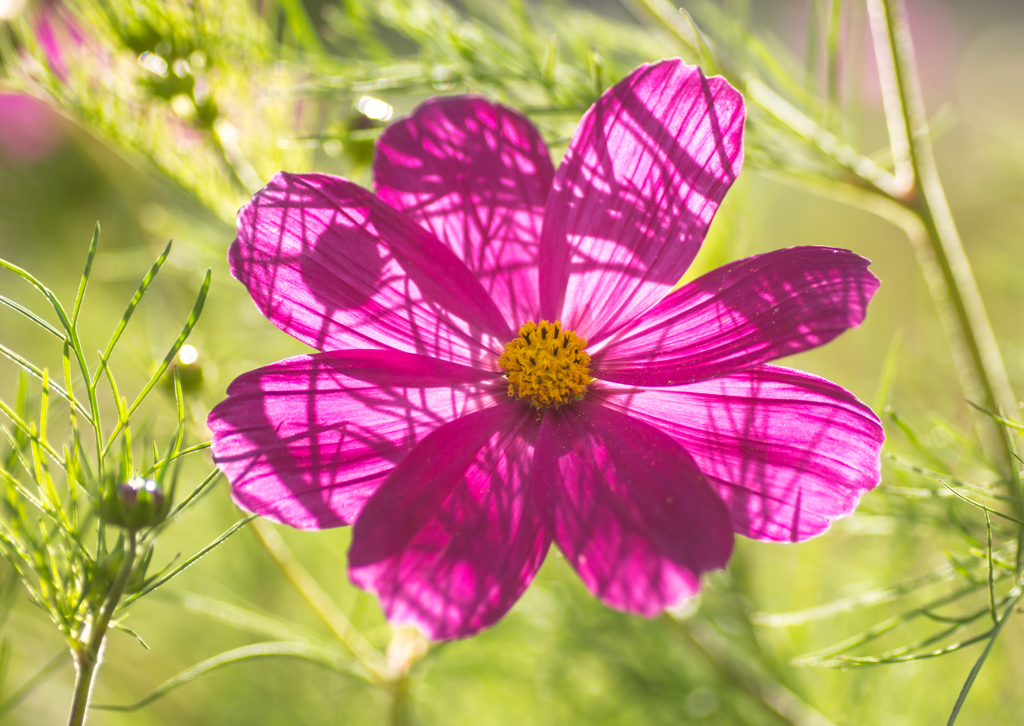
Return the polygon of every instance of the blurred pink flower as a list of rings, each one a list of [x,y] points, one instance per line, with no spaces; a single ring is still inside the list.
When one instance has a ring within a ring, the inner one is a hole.
[[[279,173],[238,215],[238,236],[228,253],[233,275],[247,286],[257,306],[276,326],[323,352],[289,359],[239,376],[210,416],[214,455],[240,507],[305,530],[355,523],[349,559],[351,580],[378,595],[391,623],[415,625],[435,640],[468,636],[498,621],[522,595],[554,541],[589,589],[609,606],[650,617],[696,593],[701,573],[726,565],[736,533],[767,541],[799,541],[821,533],[879,481],[880,423],[867,407],[836,384],[765,362],[820,345],[861,322],[878,283],[864,259],[847,251],[818,247],[791,248],[740,260],[672,291],[706,236],[713,215],[742,166],[743,100],[725,81],[674,59],[639,68],[602,96],[583,118],[556,174],[541,136],[521,114],[477,97],[430,100],[381,136],[374,165],[376,196],[341,178]]]
[[[7,161],[24,164],[40,161],[54,152],[63,139],[63,132],[60,126],[58,114],[44,102],[31,96],[15,93],[0,93],[0,161]]]
[[[50,2],[44,4],[36,16],[34,22],[35,35],[50,70],[60,81],[67,82],[69,75],[69,60],[67,56],[68,51],[79,51],[86,43],[86,35],[79,25],[63,7],[60,2]]]

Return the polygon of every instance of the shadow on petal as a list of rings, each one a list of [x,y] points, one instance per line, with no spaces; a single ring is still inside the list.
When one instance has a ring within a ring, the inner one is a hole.
[[[232,495],[238,506],[275,521],[306,530],[353,524],[366,501],[413,446],[433,430],[466,413],[491,404],[496,395],[505,395],[492,374],[421,356],[387,351],[341,351],[288,359],[242,375],[229,386],[228,397],[214,408],[207,421],[213,433],[213,458],[232,484]]]
[[[455,255],[427,231],[362,188],[340,178],[319,174],[295,175],[280,173],[238,213],[238,236],[228,252],[232,275],[245,284],[259,310],[278,327],[318,350],[384,348],[422,354],[463,363],[493,365],[494,355],[511,335],[510,328],[486,291]]]
[[[670,386],[718,377],[825,344],[849,328],[859,326],[880,283],[868,269],[869,261],[846,250],[812,246],[783,249],[729,263],[670,293],[655,306],[630,323],[606,348],[593,355],[593,375],[599,379],[640,386]]]
[[[368,503],[354,529],[350,554],[350,578],[360,587],[376,593],[391,624],[413,625],[435,640],[467,637],[497,622],[521,596],[545,558],[550,542],[530,493],[532,461],[537,425],[529,408],[521,404],[507,403],[463,417],[434,432],[413,449]]]
[[[835,519],[853,514],[861,496],[880,482],[880,452],[884,436],[880,421],[866,405],[837,385],[803,372],[766,365],[709,381],[681,386],[641,390],[604,386],[598,394],[609,405],[660,428],[683,445],[729,507],[736,533],[757,539],[771,541],[802,541],[826,531]]]
[[[683,275],[701,246],[715,212],[742,167],[745,111],[741,95],[720,77],[706,78],[698,68],[674,59],[640,67],[604,94],[581,120],[554,180],[546,211],[541,244],[540,287],[542,317],[557,319],[595,345],[662,298]]]
[[[519,112],[474,96],[431,99],[420,105],[412,115],[389,126],[377,144],[374,166],[375,184],[379,197],[414,219],[452,249],[481,282],[513,326],[538,317],[537,256],[544,210],[554,171],[546,145],[533,125]]]
[[[650,617],[694,594],[700,586],[700,573],[724,567],[732,551],[733,537],[728,511],[683,447],[659,429],[598,403],[582,400],[544,417],[538,439],[534,468],[539,506],[557,544],[590,591],[610,607]]]

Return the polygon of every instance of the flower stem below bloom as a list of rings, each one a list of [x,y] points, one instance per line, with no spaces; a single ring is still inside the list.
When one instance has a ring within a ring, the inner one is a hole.
[[[82,726],[85,722],[93,686],[101,663],[105,637],[110,621],[123,593],[133,567],[136,553],[136,531],[128,531],[124,546],[122,563],[108,594],[99,611],[90,622],[87,642],[73,654],[76,667],[76,680],[69,722],[69,726]]]
[[[905,177],[905,191],[897,200],[920,220],[923,232],[919,254],[948,334],[964,392],[972,400],[983,400],[989,410],[1006,415],[1016,410],[1016,404],[1001,356],[968,260],[963,248],[935,163],[906,14],[904,0],[867,0],[894,155],[897,161],[897,177]],[[997,467],[1009,479],[1014,468],[1009,436],[992,422],[984,421],[978,425],[989,449],[995,453]]]

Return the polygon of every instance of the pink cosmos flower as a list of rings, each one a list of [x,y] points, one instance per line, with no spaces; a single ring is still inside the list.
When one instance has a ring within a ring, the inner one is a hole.
[[[609,606],[650,617],[696,593],[701,573],[726,565],[736,534],[771,541],[801,541],[824,531],[879,481],[880,424],[870,410],[847,391],[815,376],[765,363],[822,344],[860,323],[878,283],[862,257],[825,247],[790,248],[739,260],[672,291],[696,253],[742,162],[743,101],[731,86],[675,59],[640,67],[602,96],[583,118],[556,173],[537,131],[520,113],[477,97],[429,100],[381,136],[374,166],[376,196],[344,179],[318,174],[279,174],[242,209],[229,257],[232,274],[247,286],[259,310],[280,328],[321,352],[278,362],[238,377],[210,416],[214,454],[241,508],[302,529],[355,524],[348,561],[353,582],[377,594],[392,623],[415,625],[435,640],[468,636],[496,622],[518,600],[555,542],[589,589]]]

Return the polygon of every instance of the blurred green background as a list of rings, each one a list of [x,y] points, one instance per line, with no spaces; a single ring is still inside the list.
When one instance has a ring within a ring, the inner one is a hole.
[[[909,606],[905,600],[792,627],[769,627],[750,615],[799,610],[893,584],[948,564],[947,552],[964,544],[947,521],[879,490],[865,497],[860,512],[810,543],[788,546],[740,540],[728,570],[709,577],[699,603],[684,613],[649,621],[612,612],[590,597],[555,550],[527,594],[502,622],[474,639],[441,645],[416,667],[408,696],[412,722],[427,724],[705,723],[714,724],[943,724],[981,646],[933,660],[847,671],[793,667],[789,659],[828,646]],[[206,440],[205,417],[235,375],[305,349],[259,316],[243,287],[228,276],[225,253],[233,237],[231,211],[245,195],[232,181],[211,182],[217,163],[198,159],[210,130],[197,121],[115,124],[83,100],[77,109],[60,96],[31,110],[31,141],[0,116],[0,256],[32,271],[65,298],[74,296],[93,223],[102,223],[101,245],[83,314],[86,349],[101,347],[143,274],[169,239],[175,240],[170,262],[138,311],[116,360],[122,389],[137,390],[178,332],[208,266],[214,280],[204,316],[191,341],[199,352],[204,381],[188,398],[189,442]],[[940,172],[1016,390],[1024,390],[1024,246],[1024,5],[1015,0],[920,0],[909,7],[926,100],[933,116]],[[971,429],[972,411],[963,398],[936,312],[904,232],[866,211],[809,193],[750,163],[722,209],[691,275],[743,256],[797,244],[846,247],[869,258],[882,284],[864,325],[821,349],[784,362],[838,382],[869,403],[875,399],[887,351],[901,339],[890,403],[940,456],[957,457],[950,428]],[[481,90],[528,107],[528,92],[450,81],[333,94],[337,57],[361,71],[418,56],[418,41],[381,25],[375,28],[383,47],[352,50],[338,16],[360,3],[310,0],[306,10],[332,61],[305,57],[281,6],[267,1],[225,4],[224,28],[238,27],[237,49],[228,35],[221,62],[248,57],[252,64],[232,69],[249,80],[235,88],[222,67],[219,101],[262,180],[276,168],[327,170],[369,184],[368,161],[373,123],[354,106],[363,95],[382,98],[400,115],[432,93]],[[326,632],[248,531],[242,531],[163,589],[134,606],[126,624],[147,641],[148,651],[124,633],[111,632],[95,703],[134,703],[176,673],[208,657],[259,638],[210,615],[210,598],[282,619],[322,635]],[[359,680],[296,661],[262,661],[231,665],[130,714],[94,712],[90,724],[379,724],[394,720],[390,697]],[[544,23],[572,24],[605,56],[605,87],[638,63],[681,52],[669,34],[644,27],[629,2],[526,3]],[[301,533],[278,528],[297,556],[368,638],[383,648],[391,635],[374,600],[349,585],[344,571],[348,530]],[[1024,723],[1024,626],[1016,618],[1008,624],[959,718],[962,725]],[[885,123],[861,6],[845,27],[843,79],[849,136],[868,152],[886,147]],[[0,702],[66,647],[49,621],[14,587],[4,633],[11,647]],[[777,58],[817,82],[806,48],[813,3],[802,0],[727,3],[727,12],[743,12]],[[162,539],[158,558],[191,554],[239,518],[224,482]],[[74,678],[68,661],[6,716],[10,724],[63,723]],[[0,309],[0,339],[36,362],[59,371],[60,351],[20,317]],[[586,98],[554,118],[540,109],[534,115],[558,156]],[[162,392],[148,401],[141,415],[161,432],[173,424],[173,401]],[[40,310],[31,290],[3,274],[0,291]],[[0,359],[0,398],[13,398],[16,367]],[[889,451],[919,456],[899,431],[889,425]],[[184,467],[184,481],[198,482],[210,468],[200,455]],[[8,22],[17,23],[50,5],[23,6]],[[154,94],[133,102],[163,108],[174,100]],[[473,15],[479,3],[452,3],[451,13]],[[242,46],[248,32],[264,38],[256,51]],[[901,486],[904,475],[887,466],[885,479]],[[114,41],[97,33],[89,52]],[[12,69],[10,89],[29,87]],[[576,52],[567,31],[562,52]]]

